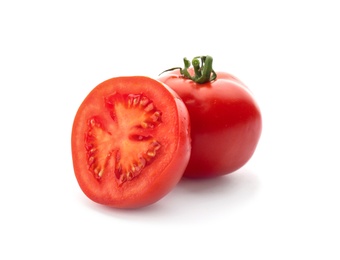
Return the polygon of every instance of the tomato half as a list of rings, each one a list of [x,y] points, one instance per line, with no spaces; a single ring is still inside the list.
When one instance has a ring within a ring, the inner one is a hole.
[[[189,160],[191,148],[189,115],[185,105],[175,92],[160,82],[147,77],[137,76],[133,77],[119,77],[110,79],[101,83],[91,91],[79,107],[74,120],[72,131],[72,153],[75,175],[82,190],[90,199],[98,203],[119,208],[133,208],[145,206],[155,202],[171,191],[181,178]]]
[[[245,164],[252,156],[257,146],[261,134],[262,126],[262,121],[259,107],[249,89],[239,79],[228,73],[224,72],[214,72],[212,69],[212,58],[208,56],[201,56],[202,61],[197,62],[198,58],[193,59],[193,66],[185,59],[185,69],[177,68],[171,69],[165,72],[159,79],[178,93],[186,105],[190,115],[191,123],[192,149],[191,157],[187,168],[183,176],[189,177],[212,177],[227,174],[237,170]]]

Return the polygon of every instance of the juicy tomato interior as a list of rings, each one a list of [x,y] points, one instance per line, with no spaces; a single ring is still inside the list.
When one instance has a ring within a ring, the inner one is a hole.
[[[104,173],[109,160],[114,159],[115,163],[114,173],[120,184],[130,180],[139,175],[148,164],[156,157],[157,151],[161,148],[161,144],[156,140],[153,133],[157,127],[161,122],[161,113],[155,106],[151,100],[142,94],[133,94],[123,95],[116,93],[105,99],[105,104],[112,120],[106,124],[105,129],[101,122],[100,117],[96,116],[88,119],[88,128],[85,134],[85,145],[87,153],[87,162],[89,169],[96,178],[100,179]]]
[[[96,202],[114,207],[129,208],[144,206],[155,202],[169,192],[180,179],[188,162],[190,154],[190,130],[188,113],[184,104],[174,92],[162,83],[146,77],[121,77],[111,79],[100,84],[85,98],[75,117],[72,134],[72,149],[74,169],[79,185],[87,196]]]

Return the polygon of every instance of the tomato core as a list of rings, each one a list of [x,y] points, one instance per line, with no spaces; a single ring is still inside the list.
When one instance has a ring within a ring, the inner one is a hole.
[[[126,181],[130,181],[142,173],[144,168],[148,166],[156,158],[158,150],[161,149],[161,145],[153,136],[151,131],[159,125],[162,121],[162,113],[158,110],[150,99],[142,94],[131,94],[123,95],[119,93],[115,93],[103,100],[109,116],[106,123],[101,122],[100,118],[95,116],[88,119],[88,127],[85,136],[85,147],[87,155],[87,163],[89,171],[93,174],[96,179],[100,181],[104,174],[111,169],[110,165],[114,165],[113,170],[120,185]]]

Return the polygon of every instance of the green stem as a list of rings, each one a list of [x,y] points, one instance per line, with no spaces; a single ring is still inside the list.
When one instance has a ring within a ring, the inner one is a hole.
[[[186,58],[182,59],[184,60],[184,68],[176,67],[163,71],[161,74],[165,72],[170,71],[177,69],[179,69],[182,76],[188,79],[190,79],[199,84],[203,84],[215,80],[217,76],[215,72],[212,67],[213,59],[211,56],[197,56],[199,57],[195,57],[192,61],[192,65],[195,73],[192,77],[188,71],[188,70],[191,65],[190,61]]]
[[[194,58],[192,62],[192,63],[194,70],[195,73],[194,78],[197,79],[201,77],[202,75],[201,71],[200,62],[198,59],[199,58]]]

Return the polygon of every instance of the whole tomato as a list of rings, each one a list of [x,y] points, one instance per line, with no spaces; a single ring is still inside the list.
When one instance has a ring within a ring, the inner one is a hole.
[[[191,129],[192,147],[191,156],[187,167],[183,176],[196,178],[211,177],[223,175],[233,172],[245,165],[252,156],[256,148],[261,135],[262,125],[261,113],[258,105],[249,89],[238,79],[229,73],[223,72],[215,72],[212,68],[212,57],[208,56],[201,56],[193,59],[191,65],[190,61],[184,58],[184,69],[177,67],[164,71],[158,80],[164,83],[174,90],[181,98],[184,102],[189,112],[191,123]]]

